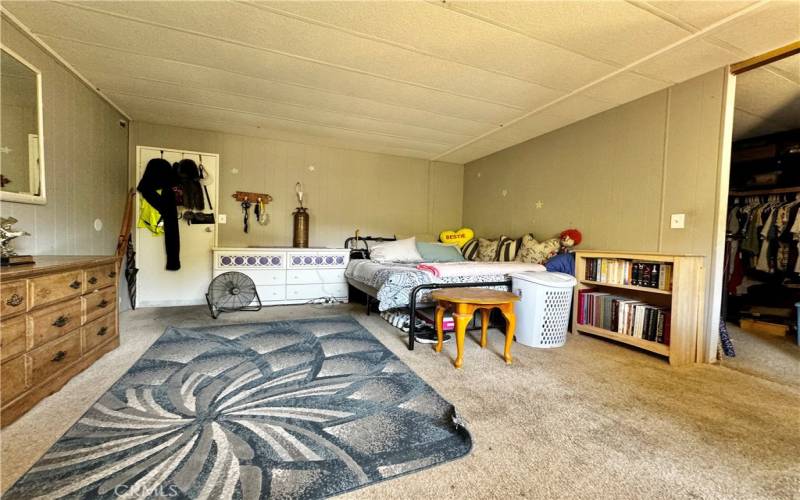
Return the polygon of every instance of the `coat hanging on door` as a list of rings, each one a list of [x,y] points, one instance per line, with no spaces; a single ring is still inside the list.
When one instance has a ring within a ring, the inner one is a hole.
[[[170,163],[162,158],[156,158],[150,160],[138,185],[137,189],[142,195],[162,216],[164,225],[165,247],[167,260],[166,270],[180,270],[180,239],[178,221],[177,205],[173,188],[178,185],[178,179]]]

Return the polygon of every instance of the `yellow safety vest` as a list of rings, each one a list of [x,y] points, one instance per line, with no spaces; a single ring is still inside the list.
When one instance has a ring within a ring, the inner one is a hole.
[[[140,196],[140,213],[137,225],[140,228],[147,228],[155,235],[160,235],[164,233],[163,221],[160,213],[151,205],[147,202],[143,196]],[[160,190],[156,191],[160,194]]]

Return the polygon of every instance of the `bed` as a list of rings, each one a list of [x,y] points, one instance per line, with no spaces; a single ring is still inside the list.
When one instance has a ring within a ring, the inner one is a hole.
[[[359,237],[346,239],[345,248],[353,248],[363,241],[363,248],[351,250],[351,259],[345,272],[345,278],[350,285],[366,294],[368,315],[373,301],[378,301],[378,310],[383,311],[401,308],[408,308],[410,317],[408,348],[413,351],[417,307],[433,304],[430,295],[433,290],[444,288],[471,287],[477,286],[510,291],[511,285],[510,273],[534,270],[545,271],[544,266],[531,264],[509,263],[487,263],[467,262],[447,265],[447,270],[438,276],[431,272],[418,269],[418,263],[378,262],[369,259],[369,242],[382,241],[391,241],[392,238]]]

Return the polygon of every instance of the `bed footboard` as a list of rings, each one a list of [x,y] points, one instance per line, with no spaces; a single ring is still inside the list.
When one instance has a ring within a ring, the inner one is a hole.
[[[410,317],[408,339],[408,349],[413,351],[415,342],[415,328],[417,313],[417,295],[424,290],[433,290],[445,288],[459,288],[476,287],[499,286],[505,286],[510,291],[512,287],[512,280],[505,280],[507,281],[487,282],[457,283],[432,283],[419,285],[413,288],[410,293],[409,300]]]

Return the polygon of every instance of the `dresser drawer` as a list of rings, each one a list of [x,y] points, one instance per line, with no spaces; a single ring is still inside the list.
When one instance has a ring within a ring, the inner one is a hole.
[[[320,284],[298,285],[287,285],[286,290],[286,300],[307,300],[325,297],[344,298],[348,296],[348,287],[346,283],[340,283],[338,284]]]
[[[7,319],[3,318],[0,322],[0,360],[5,360],[14,356],[25,352],[26,348],[26,328],[27,322],[24,314]]]
[[[108,287],[108,288],[90,293],[80,298],[83,304],[83,324],[106,314],[114,309],[116,305],[116,287]]]
[[[286,297],[286,288],[283,284],[279,286],[257,286],[256,288],[260,299],[262,302],[283,301]]]
[[[249,268],[234,272],[242,272],[252,279],[257,286],[283,285],[286,281],[286,270],[272,270],[250,269]],[[230,271],[214,270],[214,277]]]
[[[30,343],[29,348],[33,348],[50,341],[78,328],[81,324],[81,319],[82,307],[80,297],[72,300],[29,313],[28,317],[30,337]]]
[[[286,280],[288,284],[305,284],[328,283],[345,283],[344,271],[340,269],[324,269],[306,270],[290,269],[287,273]]]
[[[20,280],[0,284],[0,316],[6,317],[26,310],[27,302],[27,284],[25,280]]]
[[[26,379],[26,356],[20,356],[0,365],[0,379],[2,379],[2,385],[0,385],[0,404],[4,404],[23,393],[27,388]]]
[[[100,289],[108,286],[116,284],[117,280],[116,264],[112,263],[90,268],[84,270],[83,289],[84,293],[94,290]]]
[[[113,314],[109,314],[85,325],[81,328],[82,350],[84,354],[90,351],[99,345],[114,337],[117,334],[115,320],[117,315]]]
[[[39,384],[79,359],[81,355],[81,345],[80,330],[75,330],[64,337],[60,339],[56,340],[29,352],[26,356],[29,360],[31,377],[30,378],[30,385],[34,386]]]
[[[338,252],[297,252],[287,252],[287,269],[331,268],[346,268],[348,259],[346,253]]]
[[[28,280],[28,288],[30,305],[29,309],[34,308],[67,298],[80,295],[82,291],[83,279],[83,270],[76,270],[67,272],[38,277]]]

